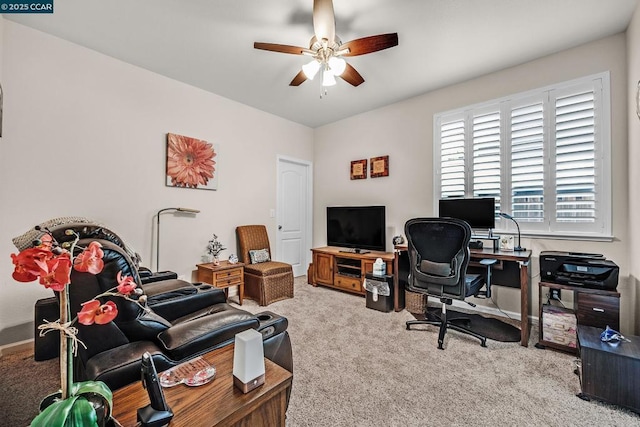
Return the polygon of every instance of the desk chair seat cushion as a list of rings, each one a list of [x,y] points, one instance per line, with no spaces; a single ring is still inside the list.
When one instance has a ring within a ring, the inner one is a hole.
[[[426,260],[421,260],[419,268],[421,272],[437,277],[453,277],[455,274],[456,268],[451,266],[451,264],[447,263],[434,262]],[[465,295],[466,297],[478,294],[478,293],[484,284],[484,277],[478,274],[465,274],[465,284],[466,290]],[[453,264],[455,264],[455,260],[454,258]]]
[[[427,292],[431,291],[431,295],[436,295],[449,296],[457,294],[456,284],[448,286],[434,285],[422,282],[415,282],[406,286],[410,291],[419,292]],[[465,277],[465,297],[477,295],[483,286],[484,286],[485,280],[483,276],[479,274],[467,274]]]

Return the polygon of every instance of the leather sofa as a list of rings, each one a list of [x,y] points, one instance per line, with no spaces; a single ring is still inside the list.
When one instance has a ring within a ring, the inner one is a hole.
[[[87,326],[78,324],[78,337],[87,347],[79,346],[74,372],[76,380],[102,380],[113,390],[139,380],[141,355],[145,352],[151,353],[158,372],[165,370],[192,358],[234,342],[235,334],[250,328],[260,331],[263,336],[265,356],[293,373],[293,364],[290,339],[287,330],[287,319],[269,311],[255,315],[227,304],[224,292],[209,285],[194,284],[178,279],[156,281],[140,286],[147,299],[146,303],[138,303],[119,297],[106,297],[118,306],[118,316],[108,324]],[[69,296],[72,314],[80,311],[81,304],[117,285],[116,276],[119,271],[134,278],[137,284],[141,283],[138,267],[123,243],[114,233],[103,227],[87,223],[73,224],[66,223],[49,229],[60,243],[72,238],[64,234],[64,230],[72,229],[80,235],[79,246],[85,247],[91,241],[102,243],[104,267],[101,273],[94,275],[73,270],[69,290]],[[43,322],[42,314],[55,312],[51,305],[57,305],[57,299],[36,303],[36,327]],[[36,356],[38,347],[44,345],[36,340]]]

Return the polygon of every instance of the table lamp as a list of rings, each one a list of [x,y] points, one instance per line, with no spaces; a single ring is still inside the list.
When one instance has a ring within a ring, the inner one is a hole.
[[[516,225],[518,233],[518,241],[517,246],[512,250],[519,252],[521,252],[526,250],[525,248],[521,247],[521,234],[518,222],[516,221],[514,217],[506,213],[501,212],[497,214],[501,217],[512,220]]]
[[[234,385],[244,393],[246,393],[265,383],[265,369],[263,343],[262,334],[253,329],[249,329],[235,335],[235,341],[233,371],[233,379]]]

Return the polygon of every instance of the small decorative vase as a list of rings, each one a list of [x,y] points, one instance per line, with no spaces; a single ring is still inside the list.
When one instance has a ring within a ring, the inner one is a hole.
[[[212,263],[215,267],[216,266],[220,264],[219,257],[218,255],[214,255],[213,258]]]

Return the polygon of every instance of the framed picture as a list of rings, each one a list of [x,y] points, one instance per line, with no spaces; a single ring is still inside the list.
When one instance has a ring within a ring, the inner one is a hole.
[[[367,159],[363,159],[361,160],[351,161],[351,167],[350,178],[351,180],[362,179],[366,179],[367,175]]]
[[[513,251],[514,249],[514,243],[513,236],[501,236],[500,239],[500,250],[505,251]]]
[[[370,159],[370,174],[371,178],[384,177],[389,175],[389,155],[385,156],[375,157]]]
[[[167,133],[166,185],[173,187],[193,188],[211,190],[217,190],[218,180],[218,171],[216,166],[218,153],[218,146],[203,140],[176,134]]]

